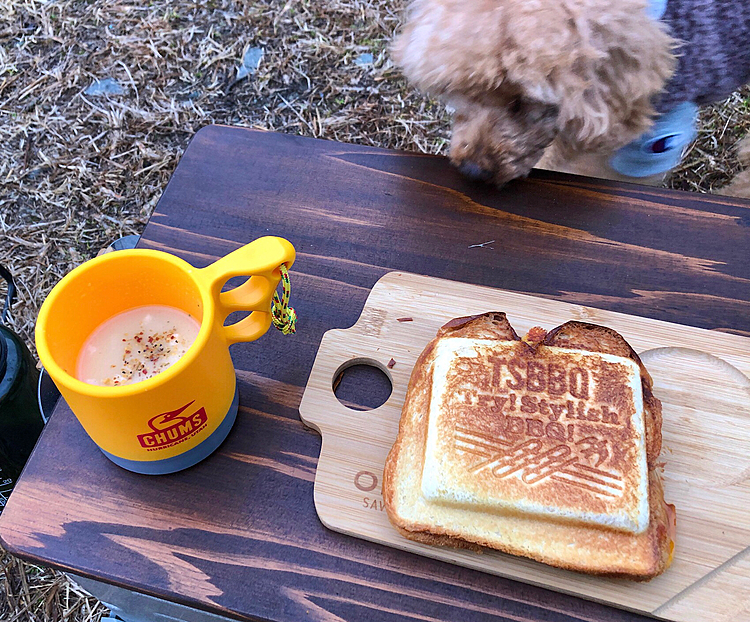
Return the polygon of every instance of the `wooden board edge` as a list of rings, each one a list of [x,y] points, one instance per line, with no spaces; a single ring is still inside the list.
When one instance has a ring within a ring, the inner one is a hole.
[[[697,620],[711,620],[715,622],[733,622],[737,620],[750,620],[750,581],[747,580],[750,575],[750,545],[737,554],[652,611],[652,615],[666,619],[690,622]],[[716,609],[709,611],[701,609],[704,592],[713,592],[719,594],[724,612]],[[746,586],[739,594],[737,590],[737,582],[727,583],[733,578],[746,578]],[[730,595],[730,598],[721,599],[721,595]]]

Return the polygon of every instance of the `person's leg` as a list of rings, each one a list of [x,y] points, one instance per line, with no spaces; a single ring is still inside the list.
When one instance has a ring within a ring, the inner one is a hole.
[[[656,186],[661,185],[665,177],[663,173],[645,177],[636,178],[620,174],[609,165],[612,155],[606,155],[590,153],[584,153],[573,157],[557,158],[553,155],[545,154],[535,168],[543,169],[601,179],[607,179]]]
[[[684,102],[668,112],[657,117],[652,128],[636,140],[617,151],[608,163],[619,174],[637,179],[665,174],[679,164],[685,151],[697,134],[697,118],[698,106],[691,102]]]
[[[612,154],[583,153],[572,157],[567,154],[563,157],[556,155],[552,149],[548,150],[536,166],[540,168],[593,177],[638,183],[648,185],[660,185],[668,172],[678,165],[686,149],[696,137],[697,105],[686,102],[657,118],[650,130],[634,141]]]

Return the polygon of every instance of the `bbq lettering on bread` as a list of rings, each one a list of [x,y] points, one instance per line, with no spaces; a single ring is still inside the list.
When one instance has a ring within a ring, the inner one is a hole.
[[[635,352],[619,334],[609,328],[571,321],[547,333],[537,327],[521,340],[502,312],[457,319],[443,326],[418,359],[411,377],[396,441],[386,461],[383,490],[388,517],[403,536],[423,542],[473,548],[487,547],[571,570],[647,580],[661,573],[670,564],[674,545],[675,508],[665,503],[656,463],[661,447],[661,404],[652,394],[652,380]]]

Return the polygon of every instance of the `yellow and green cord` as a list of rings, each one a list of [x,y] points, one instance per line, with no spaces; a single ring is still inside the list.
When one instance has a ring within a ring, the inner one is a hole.
[[[281,273],[281,277],[282,293],[280,298],[278,292],[274,292],[272,304],[272,319],[273,325],[285,335],[296,333],[296,328],[297,316],[295,311],[289,304],[291,289],[288,270],[285,264],[281,264],[279,268]]]

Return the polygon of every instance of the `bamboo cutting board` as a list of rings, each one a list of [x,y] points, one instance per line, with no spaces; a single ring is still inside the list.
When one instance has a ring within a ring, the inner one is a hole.
[[[405,273],[389,273],[375,285],[356,324],[350,329],[329,331],[324,335],[300,407],[302,420],[322,434],[322,447],[315,480],[315,505],[321,521],[330,529],[446,561],[679,622],[750,620],[750,356],[750,339],[743,337],[508,292]],[[495,552],[477,553],[416,543],[400,536],[387,519],[380,491],[384,461],[395,439],[409,377],[416,358],[441,325],[453,317],[503,310],[520,336],[534,325],[550,329],[572,318],[605,325],[621,333],[642,358],[655,382],[655,393],[663,403],[663,448],[665,498],[677,506],[677,542],[673,564],[664,574],[648,583],[599,578],[552,568],[536,562]],[[369,411],[355,411],[340,403],[333,392],[333,381],[344,368],[359,363],[371,364],[386,372],[394,389],[384,405]]]

